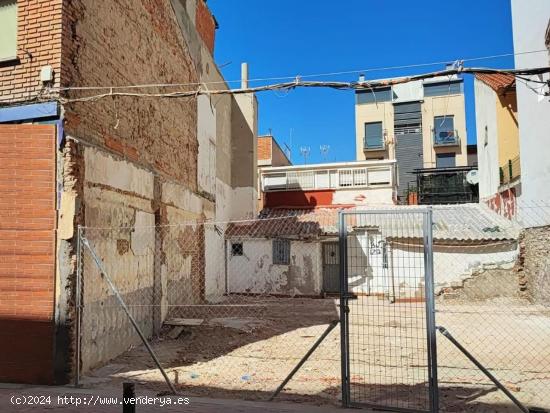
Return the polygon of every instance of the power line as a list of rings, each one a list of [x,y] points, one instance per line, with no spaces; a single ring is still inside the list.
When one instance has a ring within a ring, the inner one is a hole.
[[[321,73],[301,75],[273,77],[269,77],[249,79],[249,82],[276,81],[310,78],[329,76],[336,76],[348,74],[356,74],[369,72],[373,72],[426,67],[447,64],[453,60],[446,60],[426,63],[369,68],[354,70]],[[240,83],[241,79],[237,80],[230,80],[203,82],[177,83],[167,83],[131,85],[121,86],[90,86],[68,87],[61,87],[51,88],[52,91],[103,90],[113,91],[124,89],[166,88],[173,87],[185,87],[207,85]],[[455,61],[467,62],[485,60],[529,54],[548,52],[547,49],[511,53],[497,54],[470,58],[456,59]]]
[[[105,98],[123,96],[129,97],[174,98],[198,97],[200,95],[210,96],[215,95],[228,95],[247,94],[267,91],[290,90],[298,87],[317,88],[329,88],[339,90],[373,90],[377,88],[384,87],[437,77],[451,76],[458,74],[474,74],[478,73],[493,74],[510,74],[520,78],[531,75],[550,73],[550,67],[544,67],[528,69],[502,69],[480,68],[466,68],[459,66],[451,69],[389,79],[370,81],[347,82],[325,81],[305,81],[298,79],[292,82],[285,82],[241,89],[229,89],[211,90],[199,87],[198,89],[189,91],[180,91],[168,93],[152,93],[118,92],[111,90],[107,93],[77,98],[49,97],[49,99],[57,100],[64,104],[78,102],[90,102]],[[43,100],[49,100],[46,95]]]

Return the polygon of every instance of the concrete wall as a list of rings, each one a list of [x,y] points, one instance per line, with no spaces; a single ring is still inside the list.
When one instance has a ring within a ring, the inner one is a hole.
[[[291,165],[291,163],[287,157],[286,153],[283,150],[280,145],[276,142],[274,138],[273,137],[272,155],[272,159],[271,166],[286,166]]]
[[[547,201],[550,197],[550,145],[541,145],[541,142],[548,142],[550,127],[550,102],[548,98],[539,96],[522,83],[517,83],[517,101],[518,105],[522,187],[521,201],[528,204],[538,201]],[[550,3],[546,0],[534,0],[527,2],[520,0],[512,0],[512,14],[514,49],[517,53],[536,50],[545,50],[545,33],[547,29],[550,16]],[[549,53],[544,53],[519,54],[515,56],[515,67],[519,69],[549,66]],[[548,224],[547,219],[539,219],[535,220],[525,217],[526,226],[532,226]],[[550,74],[533,77],[540,81],[548,81]]]
[[[233,293],[296,295],[317,295],[321,293],[322,279],[321,243],[317,241],[312,242],[298,241],[291,241],[290,254],[290,265],[279,265],[273,264],[272,239],[240,239],[236,238],[227,240],[227,268],[228,292]],[[243,256],[232,256],[231,249],[231,242],[243,242]]]
[[[499,149],[498,134],[497,111],[497,98],[496,93],[488,86],[476,78],[474,81],[477,134],[478,162],[479,184],[479,193],[480,199],[486,199],[497,193],[500,183],[499,166]]]

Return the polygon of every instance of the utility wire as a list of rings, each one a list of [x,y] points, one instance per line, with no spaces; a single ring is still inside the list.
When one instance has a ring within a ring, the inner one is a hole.
[[[257,78],[249,79],[248,82],[275,81],[289,80],[330,76],[335,76],[349,74],[353,74],[384,71],[425,67],[447,64],[452,60],[434,62],[394,66],[369,68],[357,70],[342,71],[290,76]],[[238,80],[229,80],[205,82],[176,83],[143,84],[137,85],[115,86],[91,86],[69,87],[58,87],[50,89],[57,91],[82,90],[107,90],[134,89],[157,88],[182,87],[221,84],[241,83],[240,79]],[[468,62],[485,60],[544,52],[548,53],[547,49],[536,50],[513,53],[498,54],[462,59],[457,59],[454,61]]]
[[[474,74],[478,73],[491,74],[509,74],[518,77],[550,73],[550,67],[544,67],[528,69],[502,69],[480,68],[465,68],[460,66],[452,69],[432,72],[416,75],[380,80],[352,82],[320,81],[304,81],[298,78],[293,81],[239,89],[228,89],[210,90],[205,87],[200,87],[195,90],[166,93],[152,93],[118,92],[111,90],[107,93],[77,98],[69,98],[54,96],[50,96],[49,100],[57,100],[63,104],[79,102],[87,102],[96,101],[100,99],[119,96],[134,97],[167,98],[176,98],[197,97],[201,95],[229,95],[248,94],[266,91],[288,91],[298,87],[307,88],[329,88],[339,90],[353,90],[357,91],[368,90],[416,81],[459,74]],[[43,100],[48,100],[48,96],[44,96]]]

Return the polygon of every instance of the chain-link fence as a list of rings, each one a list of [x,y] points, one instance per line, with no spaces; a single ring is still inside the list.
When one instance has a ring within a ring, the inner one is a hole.
[[[550,282],[550,203],[542,201],[525,203],[512,200],[496,209],[504,219],[498,219],[491,215],[470,217],[455,213],[441,221],[458,236],[447,242],[434,240],[436,315],[436,325],[443,327],[516,398],[526,406],[550,409]],[[478,411],[518,411],[515,407],[510,408],[511,400],[444,335],[438,334],[438,360],[439,386],[442,411],[462,411],[474,408]],[[439,230],[434,227],[434,238]]]
[[[123,380],[129,378],[158,387],[164,386],[163,379],[105,278],[106,274],[113,282],[177,391],[215,396],[268,398],[333,322],[340,319],[340,288],[343,274],[351,287],[348,305],[351,314],[347,330],[332,330],[283,390],[281,398],[339,403],[342,388],[341,369],[347,370],[350,389],[366,404],[417,410],[430,410],[430,373],[426,292],[434,297],[435,324],[449,333],[521,403],[550,409],[550,281],[550,203],[512,204],[493,211],[484,204],[433,206],[431,251],[426,249],[423,213],[394,213],[398,209],[424,211],[425,207],[392,207],[374,214],[375,219],[346,221],[347,239],[345,247],[340,241],[337,210],[265,212],[259,219],[249,221],[118,228],[82,228],[80,233],[103,265],[104,276],[89,250],[82,246],[81,273],[82,292],[80,357],[83,373]],[[452,341],[436,332],[439,405],[441,411],[515,411],[512,402]],[[426,288],[426,258],[433,263],[433,287]],[[346,342],[354,353],[349,366],[341,366]]]
[[[175,387],[188,393],[238,397],[269,397],[334,320],[339,320],[337,296],[323,297],[323,264],[330,261],[330,251],[324,245],[336,239],[321,238],[321,227],[315,219],[290,217],[225,223],[196,223],[164,226],[113,228],[81,228],[82,252],[81,370],[85,373],[132,379],[164,386],[163,377],[155,365],[105,278],[110,279]],[[331,332],[285,388],[281,397],[326,398],[337,402],[340,392],[340,343],[337,329]],[[98,373],[92,370],[105,365]]]

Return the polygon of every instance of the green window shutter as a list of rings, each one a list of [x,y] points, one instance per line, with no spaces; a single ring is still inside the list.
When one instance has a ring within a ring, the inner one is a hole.
[[[0,0],[0,59],[16,57],[17,53],[17,0]]]

